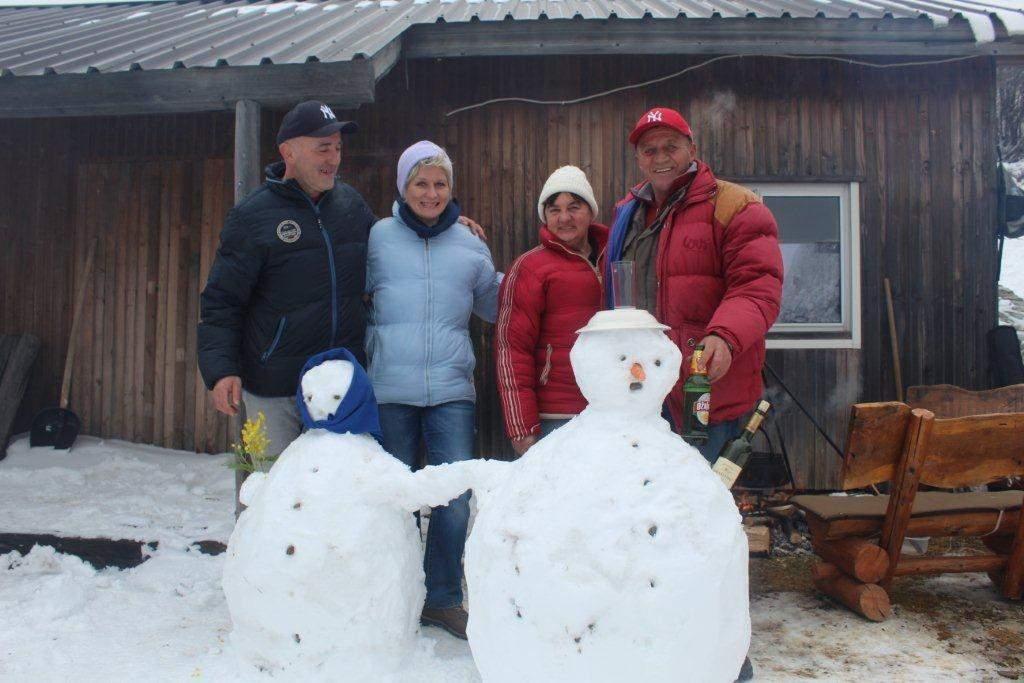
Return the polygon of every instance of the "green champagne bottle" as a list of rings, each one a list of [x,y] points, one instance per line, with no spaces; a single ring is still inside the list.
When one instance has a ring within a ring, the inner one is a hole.
[[[743,431],[740,435],[726,444],[722,449],[712,469],[720,477],[727,488],[732,488],[751,456],[752,452],[751,441],[761,424],[770,408],[770,402],[761,400]]]
[[[706,368],[699,370],[705,347],[700,343],[696,347],[691,359],[691,372],[684,385],[683,430],[683,439],[694,446],[704,445],[708,438],[708,427],[710,414],[711,394],[711,385],[708,379]]]

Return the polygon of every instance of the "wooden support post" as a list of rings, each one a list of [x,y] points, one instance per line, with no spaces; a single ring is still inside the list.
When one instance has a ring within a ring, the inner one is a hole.
[[[885,576],[880,583],[882,587],[887,589],[890,585],[898,564],[902,545],[909,523],[931,431],[934,421],[934,415],[929,411],[914,408],[908,421],[903,447],[892,489],[879,544],[888,553],[889,565]]]
[[[815,586],[823,593],[869,620],[879,622],[886,620],[891,614],[891,604],[887,592],[876,584],[862,583],[844,574],[834,564],[820,563],[811,568]]]
[[[239,100],[235,107],[234,164],[234,201],[238,202],[259,185],[261,177],[260,160],[260,104],[250,100]]]
[[[889,568],[889,556],[878,544],[863,538],[852,538],[830,541],[812,538],[815,552],[829,563],[835,565],[845,573],[865,583],[876,583],[884,578]]]
[[[235,107],[234,159],[234,199],[236,204],[259,185],[261,177],[260,160],[260,104],[250,100],[239,100]],[[247,474],[236,469],[235,484],[235,509],[236,519],[244,508],[238,500],[238,494]],[[230,433],[240,441],[241,427],[245,419],[244,412],[239,405],[240,413],[231,419]]]
[[[1009,555],[1002,587],[1004,596],[1011,599],[1021,599],[1024,595],[1024,507],[1022,507],[1019,517],[1016,531]]]

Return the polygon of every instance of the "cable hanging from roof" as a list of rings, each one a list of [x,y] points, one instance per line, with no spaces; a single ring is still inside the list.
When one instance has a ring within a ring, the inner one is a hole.
[[[968,55],[934,60],[888,63],[877,63],[847,58],[824,55],[770,55],[732,54],[718,56],[667,75],[641,82],[626,85],[570,100],[541,100],[519,97],[496,98],[451,110],[445,114],[445,118],[467,111],[499,103],[516,102],[529,104],[566,106],[586,102],[626,91],[642,88],[676,78],[689,72],[704,68],[716,62],[753,57],[768,57],[795,60],[816,60],[831,61],[877,69],[904,68],[922,66],[930,66],[976,59],[985,55]]]

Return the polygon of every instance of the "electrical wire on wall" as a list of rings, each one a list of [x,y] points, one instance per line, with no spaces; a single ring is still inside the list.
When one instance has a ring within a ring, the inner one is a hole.
[[[985,55],[970,55],[934,60],[888,63],[877,63],[841,57],[813,55],[771,55],[734,54],[715,57],[670,74],[641,82],[626,85],[570,100],[541,100],[519,97],[497,98],[455,109],[446,113],[445,119],[463,112],[499,103],[516,102],[529,104],[566,106],[590,101],[626,91],[642,88],[676,78],[689,72],[704,68],[720,61],[757,57],[808,61],[812,60],[831,61],[877,69],[907,68],[921,66],[931,66],[980,58]]]

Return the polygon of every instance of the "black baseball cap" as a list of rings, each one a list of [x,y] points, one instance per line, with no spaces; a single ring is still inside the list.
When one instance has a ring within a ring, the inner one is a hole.
[[[326,137],[338,132],[345,134],[357,133],[358,128],[357,123],[350,121],[339,121],[329,106],[319,101],[310,100],[300,103],[287,113],[282,121],[277,137],[277,145],[296,137],[306,136],[311,137]]]

